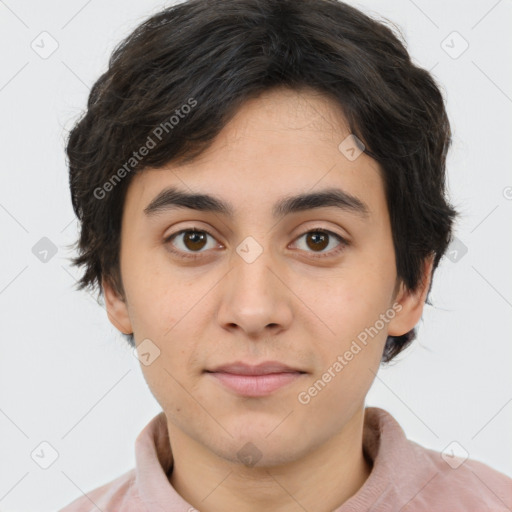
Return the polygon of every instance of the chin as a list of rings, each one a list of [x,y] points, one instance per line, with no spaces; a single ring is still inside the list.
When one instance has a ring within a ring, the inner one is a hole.
[[[236,434],[232,430],[226,428],[233,434],[233,438],[226,439],[222,446],[209,447],[213,452],[232,463],[239,464],[249,467],[274,467],[292,462],[306,454],[309,448],[305,439],[300,436],[300,432],[291,433],[289,427],[278,434],[276,427],[280,423],[274,421],[271,427],[266,425],[259,429],[247,425]]]

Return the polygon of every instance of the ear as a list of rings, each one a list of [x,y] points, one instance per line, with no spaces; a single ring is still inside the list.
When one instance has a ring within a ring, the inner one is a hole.
[[[103,294],[104,294],[107,313],[110,322],[120,331],[125,334],[131,334],[133,331],[126,303],[124,298],[119,293],[112,284],[110,280],[103,277],[102,282]]]
[[[415,327],[420,320],[431,281],[434,255],[425,260],[422,271],[421,281],[416,290],[412,291],[408,290],[402,282],[400,288],[394,301],[395,304],[400,304],[401,308],[393,319],[388,323],[388,336],[400,336],[407,333]]]

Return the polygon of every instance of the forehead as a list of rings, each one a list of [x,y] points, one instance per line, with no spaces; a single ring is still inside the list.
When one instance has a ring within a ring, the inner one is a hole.
[[[274,215],[276,211],[276,200],[295,195],[335,188],[340,189],[367,206],[368,212],[383,207],[383,185],[379,164],[362,152],[356,159],[350,159],[340,150],[340,146],[350,135],[341,107],[331,99],[315,91],[292,91],[284,88],[269,91],[244,103],[233,118],[221,131],[208,149],[195,159],[182,165],[169,164],[158,169],[146,169],[133,176],[126,197],[127,208],[136,209],[140,215],[165,189],[171,187],[186,192],[226,198],[225,203],[230,205],[233,215],[242,207],[268,207]]]

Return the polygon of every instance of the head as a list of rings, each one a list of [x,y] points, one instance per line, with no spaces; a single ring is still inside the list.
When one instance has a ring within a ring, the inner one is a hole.
[[[264,442],[269,461],[289,443],[288,454],[295,454],[333,435],[362,404],[379,364],[391,361],[415,338],[415,330],[432,285],[432,276],[449,243],[456,213],[445,196],[445,164],[451,131],[439,88],[429,73],[413,64],[401,40],[384,24],[337,0],[238,0],[230,1],[193,0],[171,7],[149,18],[115,49],[107,70],[92,87],[86,112],[71,131],[67,145],[73,206],[81,224],[77,257],[72,261],[85,269],[78,286],[96,288],[104,298],[109,318],[132,346],[142,344],[158,357],[142,368],[148,384],[170,421],[193,438],[227,457],[247,440],[263,439],[283,415],[283,402],[295,411],[282,430]],[[239,397],[212,380],[207,372],[220,364],[238,361],[278,360],[303,372],[298,380],[267,396],[258,398]],[[213,422],[198,403],[211,403]],[[235,437],[216,437],[220,424]],[[344,413],[326,422],[334,407]]]

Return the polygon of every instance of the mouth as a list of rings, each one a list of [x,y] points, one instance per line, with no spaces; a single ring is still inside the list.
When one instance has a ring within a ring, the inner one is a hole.
[[[211,370],[205,370],[205,373],[213,378],[226,388],[238,395],[249,397],[259,397],[268,395],[286,386],[300,378],[307,373],[299,369],[291,367],[275,361],[269,361],[254,365],[241,362],[236,362],[219,366]]]

